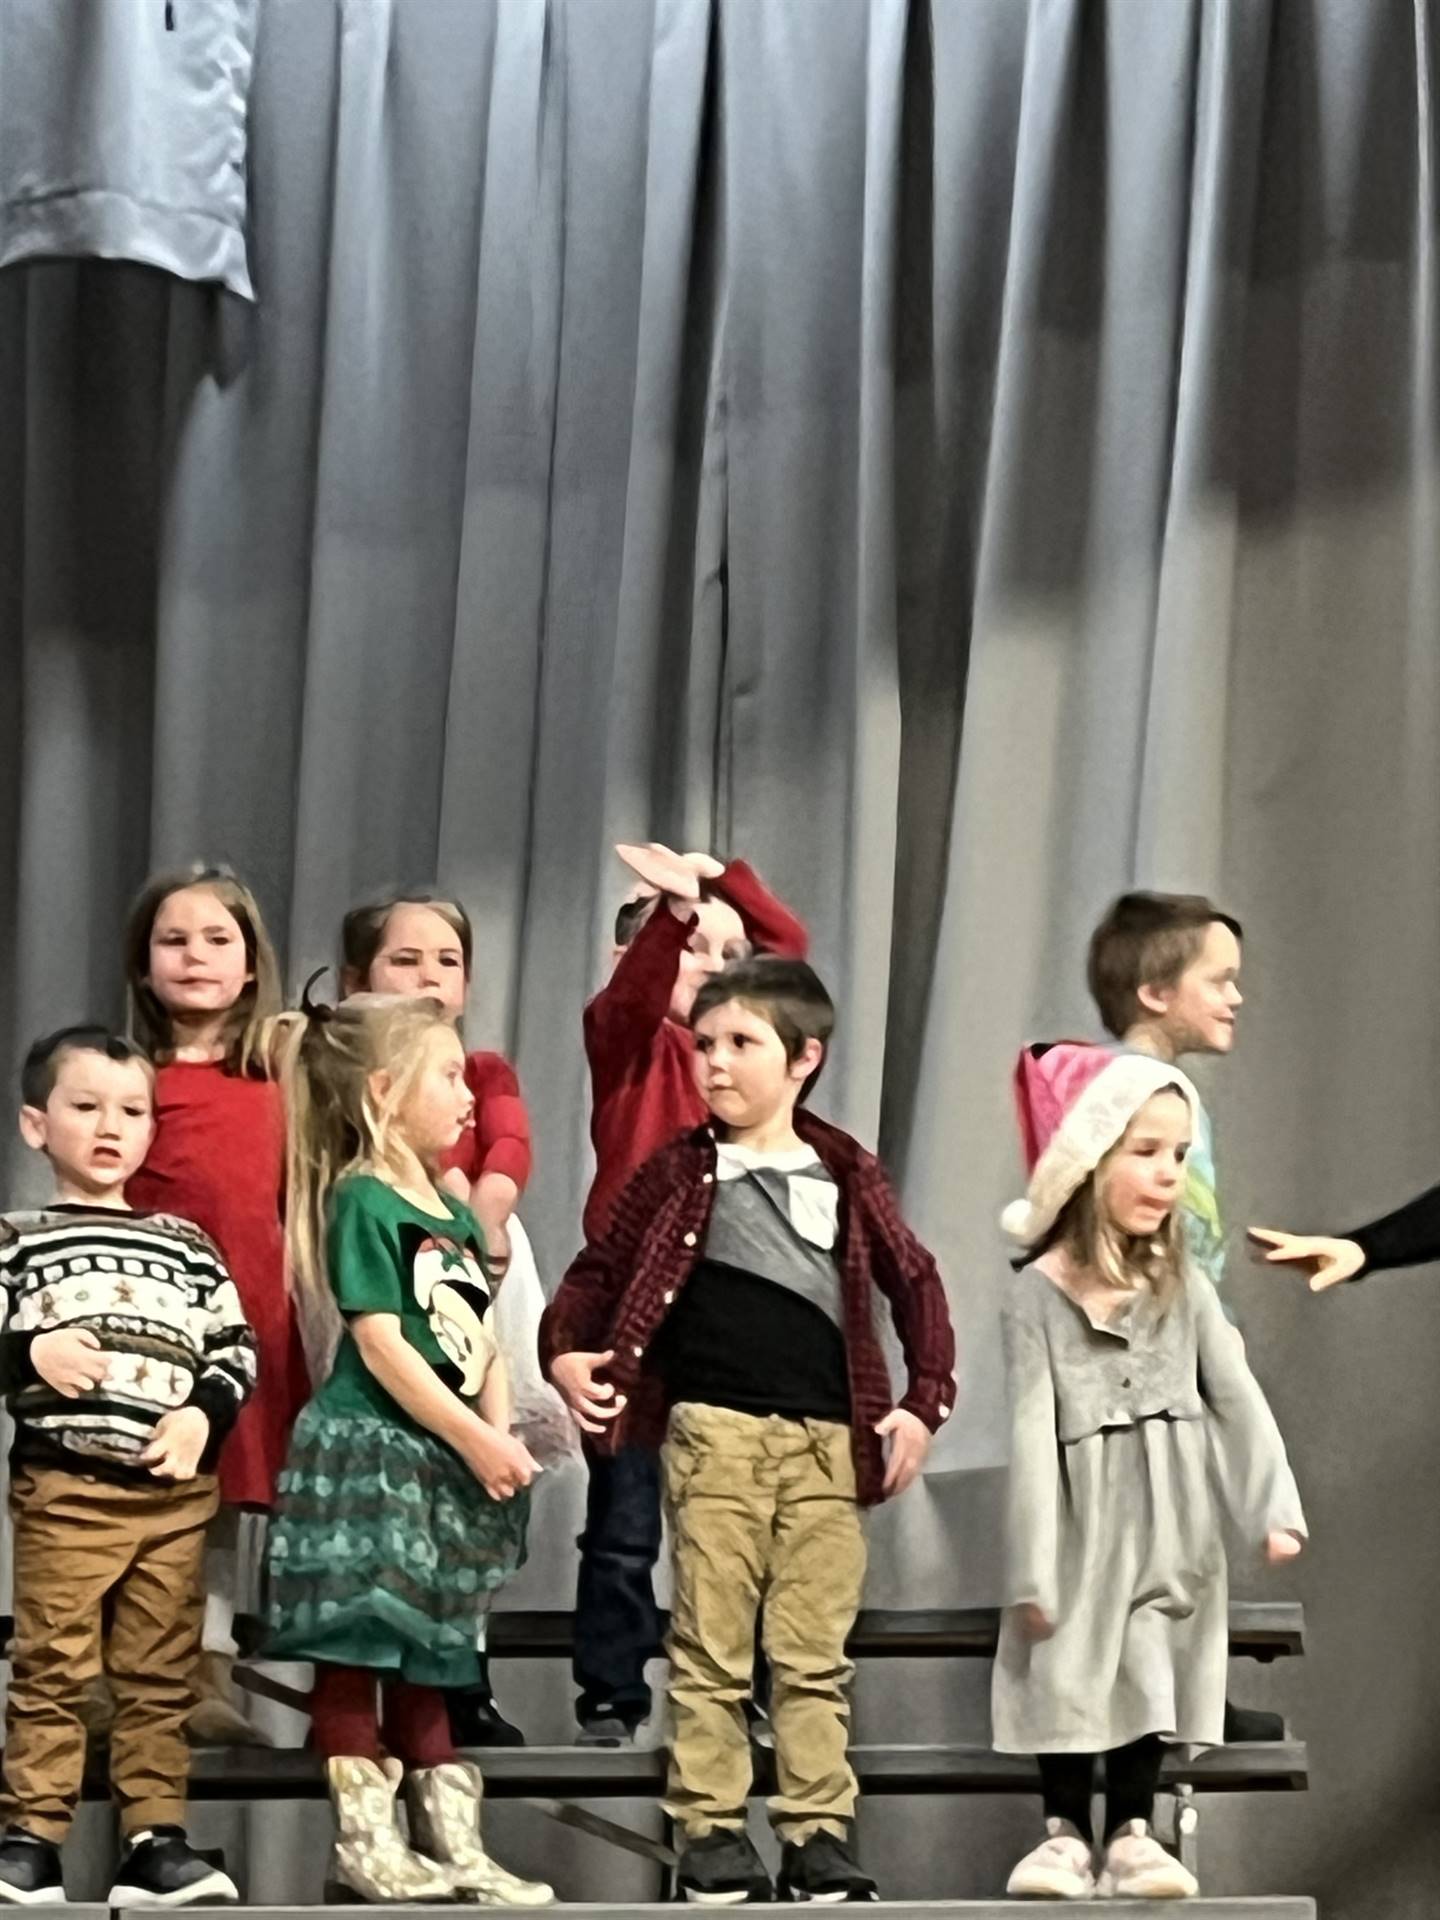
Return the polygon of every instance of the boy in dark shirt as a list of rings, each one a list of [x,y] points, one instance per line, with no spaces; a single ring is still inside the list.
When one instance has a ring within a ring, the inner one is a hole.
[[[860,1509],[905,1490],[920,1471],[932,1433],[952,1412],[954,1341],[936,1265],[902,1221],[882,1168],[853,1139],[796,1107],[823,1062],[834,1010],[814,972],[801,961],[764,957],[730,966],[699,989],[692,1012],[698,1082],[710,1119],[647,1160],[615,1205],[606,1232],[572,1264],[541,1326],[542,1360],[599,1450],[660,1445],[674,1551],[670,1698],[675,1721],[666,1807],[685,1835],[680,1884],[689,1899],[718,1904],[771,1897],[770,1881],[744,1829],[752,1763],[743,1707],[751,1689],[755,1624],[763,1596],[779,1794],[769,1810],[784,1843],[780,1892],[789,1898],[872,1899],[876,1890],[847,1849],[857,1787],[847,1758],[849,1665],[844,1649],[859,1606],[866,1556]],[[877,1286],[891,1303],[908,1363],[908,1390],[897,1406],[871,1315]]]
[[[637,1168],[654,1152],[707,1116],[696,1082],[689,1012],[698,987],[717,970],[757,949],[804,958],[806,930],[741,860],[724,864],[702,853],[678,854],[655,843],[616,849],[640,879],[643,892],[625,903],[617,914],[614,972],[584,1010],[584,1041],[592,1088],[591,1129],[597,1169],[584,1209],[584,1233],[591,1242],[602,1237],[613,1204]],[[605,1456],[586,1446],[589,1483],[577,1587],[574,1662],[581,1744],[617,1746],[630,1739],[651,1708],[645,1665],[659,1650],[659,1621],[651,1574],[661,1546],[661,1498],[655,1453],[627,1447]]]

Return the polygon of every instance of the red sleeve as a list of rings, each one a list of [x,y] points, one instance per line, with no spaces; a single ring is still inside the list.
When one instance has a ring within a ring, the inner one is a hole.
[[[673,1148],[667,1148],[649,1158],[627,1183],[611,1208],[603,1235],[589,1242],[570,1265],[542,1317],[538,1337],[540,1364],[547,1377],[553,1361],[565,1352],[606,1350],[620,1305],[635,1274],[640,1248],[664,1198],[674,1190]]]
[[[626,946],[610,978],[585,1008],[586,1051],[596,1081],[602,1085],[626,1069],[648,1049],[668,1014],[683,953],[695,924],[694,917],[681,921],[662,901]]]
[[[747,935],[757,951],[803,960],[808,955],[808,934],[804,924],[767,890],[748,864],[740,860],[732,860],[718,878],[708,883],[713,892],[733,906],[745,924]]]
[[[516,1072],[500,1054],[479,1052],[466,1057],[465,1078],[475,1099],[473,1170],[472,1183],[488,1172],[508,1176],[523,1192],[532,1172],[533,1156],[529,1119]]]
[[[889,1300],[907,1368],[907,1391],[899,1404],[933,1432],[953,1413],[956,1391],[954,1333],[943,1285],[934,1258],[903,1220],[892,1189],[878,1160],[868,1160],[865,1179],[866,1202],[876,1227],[875,1281]]]

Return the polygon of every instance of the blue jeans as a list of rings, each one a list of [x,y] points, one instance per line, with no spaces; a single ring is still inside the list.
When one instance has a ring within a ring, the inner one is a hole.
[[[636,1725],[650,1712],[651,1694],[645,1679],[645,1663],[660,1653],[660,1623],[651,1576],[662,1544],[659,1453],[639,1448],[624,1448],[608,1457],[586,1448],[589,1478],[585,1529],[578,1542],[581,1558],[577,1587],[572,1675],[581,1691],[576,1713],[582,1721],[603,1708]]]

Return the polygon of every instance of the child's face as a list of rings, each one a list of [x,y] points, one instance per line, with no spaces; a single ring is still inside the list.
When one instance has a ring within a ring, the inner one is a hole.
[[[398,1131],[423,1164],[432,1165],[459,1140],[474,1111],[474,1098],[464,1080],[464,1050],[455,1029],[435,1028],[427,1038],[425,1063],[405,1096],[398,1113]]]
[[[441,915],[422,903],[405,903],[396,907],[386,922],[380,948],[370,966],[367,980],[358,984],[374,992],[435,998],[448,1014],[457,1017],[463,1012],[467,986],[464,955],[460,937]]]
[[[823,1052],[818,1041],[810,1041],[795,1062],[788,1059],[782,1039],[768,1020],[743,1002],[735,999],[708,1011],[694,1027],[697,1085],[715,1119],[730,1129],[754,1129],[792,1112],[804,1082],[818,1065]]]
[[[74,1050],[60,1056],[54,1087],[44,1108],[24,1107],[21,1111],[21,1133],[29,1146],[47,1155],[62,1190],[101,1199],[117,1196],[145,1159],[154,1131],[152,1077],[139,1060],[116,1061],[97,1051]]]
[[[749,957],[751,948],[739,913],[724,900],[713,899],[696,903],[697,925],[691,934],[687,950],[682,955],[669,1011],[672,1018],[683,1023],[688,1020],[698,990],[710,976],[732,962]]]
[[[215,894],[202,887],[191,887],[169,894],[158,909],[150,936],[149,983],[161,1005],[172,1015],[197,1019],[232,1009],[255,974],[247,958],[243,929],[233,914]]]
[[[1168,1090],[1155,1094],[1135,1116],[1118,1146],[1107,1156],[1100,1178],[1100,1207],[1112,1226],[1128,1236],[1150,1236],[1159,1232],[1180,1198],[1191,1135],[1189,1107],[1178,1091]]]
[[[1242,1003],[1238,982],[1242,948],[1234,933],[1220,921],[1210,923],[1200,952],[1171,988],[1143,988],[1142,996],[1155,1019],[1166,1035],[1176,1058],[1188,1053],[1228,1054],[1234,1044],[1236,1011]]]

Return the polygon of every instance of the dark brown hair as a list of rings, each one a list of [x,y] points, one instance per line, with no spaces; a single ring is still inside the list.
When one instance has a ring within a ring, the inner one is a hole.
[[[692,1031],[701,1017],[732,1001],[740,1001],[774,1027],[792,1064],[812,1038],[827,1047],[835,1027],[835,1009],[831,997],[812,967],[803,960],[773,955],[758,955],[731,963],[706,979],[695,995],[689,1021]],[[800,1098],[805,1099],[822,1070],[823,1060],[805,1082]]]
[[[119,1063],[134,1061],[142,1065],[153,1087],[154,1071],[152,1062],[138,1045],[98,1024],[78,1024],[55,1031],[36,1040],[27,1051],[21,1072],[21,1095],[24,1106],[44,1110],[54,1089],[63,1060],[72,1053],[93,1052]]]
[[[343,917],[341,937],[342,973],[341,992],[367,991],[370,969],[382,946],[389,919],[402,906],[427,907],[445,922],[459,939],[467,982],[472,972],[473,930],[467,911],[455,900],[422,890],[410,890],[353,908]]]
[[[151,877],[136,899],[126,929],[124,951],[131,1035],[147,1053],[161,1060],[174,1048],[173,1020],[149,984],[151,936],[161,906],[173,894],[194,888],[213,894],[241,929],[251,979],[245,983],[227,1022],[224,1063],[231,1073],[263,1073],[264,1024],[281,1010],[282,998],[278,965],[254,895],[228,866],[197,864]]]
[[[1243,940],[1242,925],[1202,895],[1135,891],[1122,895],[1112,904],[1091,936],[1086,974],[1089,989],[1107,1031],[1121,1039],[1145,1013],[1138,996],[1143,986],[1171,988],[1199,955],[1209,926],[1219,923]]]

